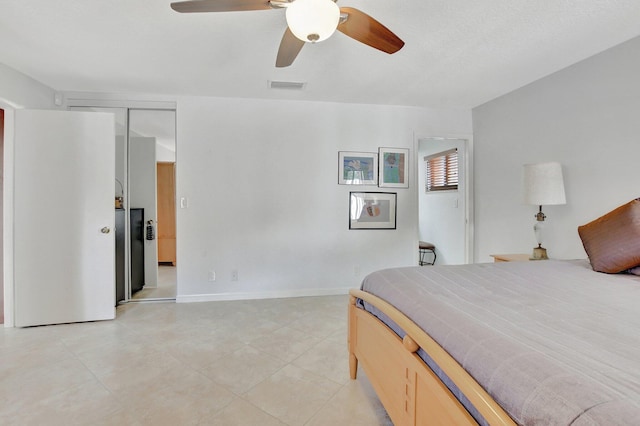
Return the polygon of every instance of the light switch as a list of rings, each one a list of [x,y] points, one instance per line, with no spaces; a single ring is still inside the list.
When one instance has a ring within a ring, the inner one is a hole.
[[[188,198],[184,197],[181,197],[180,200],[180,207],[183,208],[183,209],[188,208]]]

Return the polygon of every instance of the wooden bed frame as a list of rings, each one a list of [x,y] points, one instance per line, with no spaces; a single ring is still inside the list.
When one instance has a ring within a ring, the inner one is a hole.
[[[449,425],[477,424],[473,418],[420,357],[415,352],[422,347],[467,398],[490,425],[516,425],[510,417],[472,377],[439,345],[425,332],[393,306],[372,294],[359,290],[350,290],[348,342],[350,375],[352,379],[356,379],[358,364],[363,369],[395,426],[436,424]],[[391,329],[370,313],[356,306],[356,298],[364,300],[384,313],[408,334],[401,340]]]

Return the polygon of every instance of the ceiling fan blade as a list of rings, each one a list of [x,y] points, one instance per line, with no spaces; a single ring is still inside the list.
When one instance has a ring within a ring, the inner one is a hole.
[[[291,65],[294,61],[305,43],[305,42],[295,37],[288,26],[282,38],[278,52],[276,62],[276,67],[286,67]]]
[[[386,27],[376,20],[358,9],[347,7],[340,7],[341,14],[347,14],[347,19],[343,22],[339,23],[337,29],[344,34],[360,42],[387,53],[392,54],[398,51],[404,46],[404,42]]]
[[[171,8],[176,11],[182,13],[218,12],[239,11],[265,10],[272,9],[269,0],[193,0],[191,1],[184,1],[171,3]]]

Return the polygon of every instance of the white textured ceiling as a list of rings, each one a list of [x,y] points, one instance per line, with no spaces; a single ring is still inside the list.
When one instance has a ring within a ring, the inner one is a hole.
[[[305,46],[292,66],[282,69],[275,68],[275,57],[286,24],[283,10],[192,14],[179,14],[170,9],[168,0],[0,0],[0,61],[60,91],[116,92],[306,100],[377,104],[471,108],[622,42],[640,35],[640,0],[340,0],[338,5],[356,7],[380,21],[406,42],[404,48],[394,55],[387,55],[355,41],[338,32],[324,42]],[[303,91],[268,89],[268,80],[307,82]]]

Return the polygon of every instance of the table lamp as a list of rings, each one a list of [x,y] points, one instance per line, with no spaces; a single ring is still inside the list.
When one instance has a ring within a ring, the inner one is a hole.
[[[532,260],[537,260],[548,259],[547,253],[546,249],[542,247],[543,229],[544,221],[546,217],[542,210],[542,205],[561,205],[566,204],[565,194],[562,170],[561,164],[557,162],[546,162],[548,163],[524,164],[524,203],[539,206],[539,210],[535,217],[534,232],[538,246],[533,249]]]

